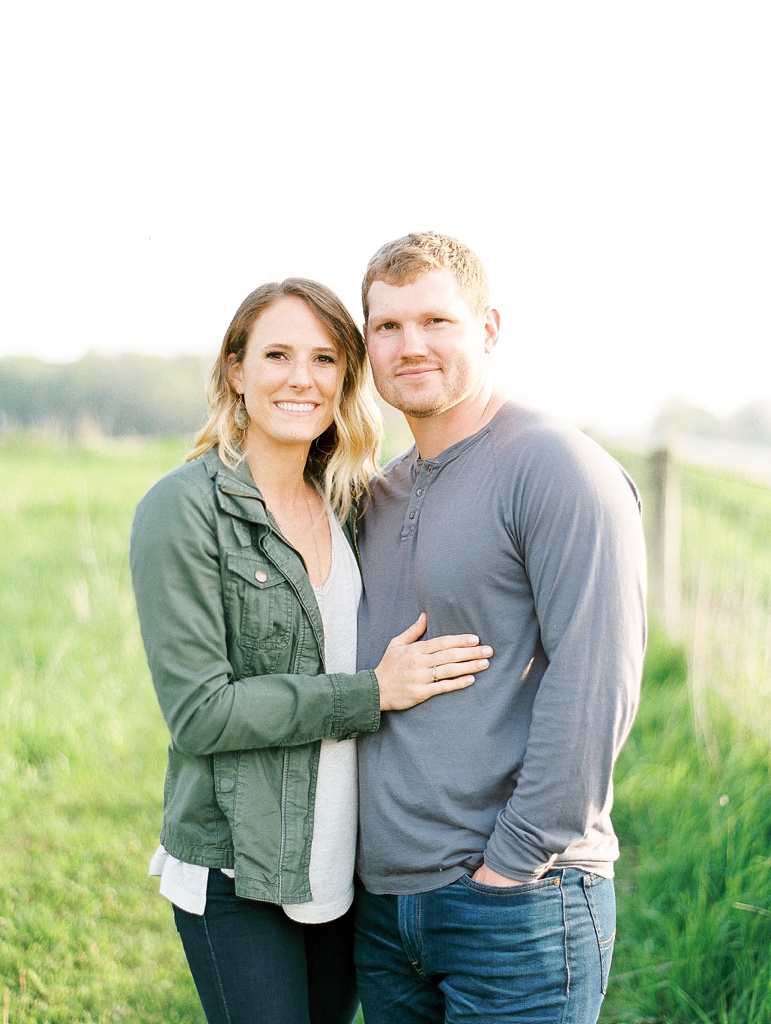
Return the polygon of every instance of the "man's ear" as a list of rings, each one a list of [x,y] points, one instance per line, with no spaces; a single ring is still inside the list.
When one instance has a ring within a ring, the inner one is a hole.
[[[484,323],[485,329],[485,353],[491,354],[497,343],[500,325],[500,316],[498,311],[492,307],[488,307],[485,312],[485,319]]]

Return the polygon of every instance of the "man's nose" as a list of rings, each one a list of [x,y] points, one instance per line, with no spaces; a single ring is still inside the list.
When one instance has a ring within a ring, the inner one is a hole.
[[[418,355],[423,354],[427,351],[424,334],[418,326],[408,324],[403,326],[402,331],[402,353],[406,355]]]

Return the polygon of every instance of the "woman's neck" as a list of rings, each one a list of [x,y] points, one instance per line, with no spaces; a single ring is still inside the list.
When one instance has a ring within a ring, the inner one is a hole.
[[[313,586],[323,586],[331,570],[332,554],[331,534],[323,501],[314,484],[306,477],[305,470],[309,448],[303,450],[289,448],[278,457],[273,451],[246,452],[246,458],[255,483],[262,495],[269,512],[283,535],[302,556]]]
[[[255,484],[269,505],[272,500],[301,499],[305,485],[305,473],[309,448],[305,448],[291,449],[279,453],[266,449],[258,450],[246,448],[246,460]]]

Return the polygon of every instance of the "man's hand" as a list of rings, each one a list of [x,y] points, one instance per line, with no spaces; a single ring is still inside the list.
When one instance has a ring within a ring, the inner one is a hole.
[[[484,862],[481,867],[473,874],[472,879],[486,885],[497,887],[508,887],[520,885],[525,883],[518,880],[511,879],[491,869]]]

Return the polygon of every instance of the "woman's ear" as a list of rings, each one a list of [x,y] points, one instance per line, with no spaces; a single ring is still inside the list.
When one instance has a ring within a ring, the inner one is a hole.
[[[228,370],[227,375],[230,385],[237,394],[243,394],[243,386],[241,365],[237,360],[235,354],[231,353],[227,359]]]

